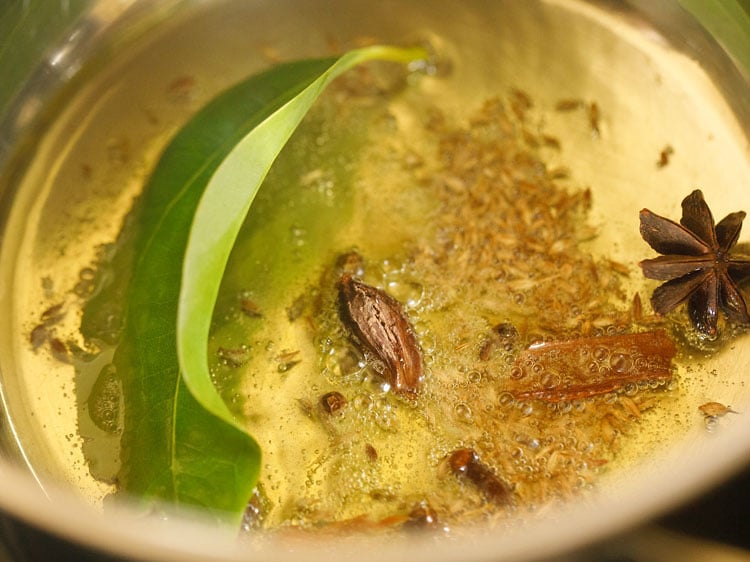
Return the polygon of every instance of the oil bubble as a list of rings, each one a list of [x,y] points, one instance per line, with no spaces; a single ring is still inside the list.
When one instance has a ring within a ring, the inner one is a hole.
[[[566,413],[571,411],[572,409],[572,403],[569,401],[562,401],[558,403],[558,411],[562,413]]]
[[[628,355],[621,353],[614,353],[610,358],[610,365],[614,371],[621,374],[626,373],[631,369],[632,365],[632,361]]]
[[[305,245],[307,241],[306,239],[307,235],[307,231],[303,228],[297,225],[293,225],[290,230],[291,240],[292,238],[292,244],[297,247],[301,247]]]
[[[454,413],[459,422],[466,423],[471,423],[473,416],[471,408],[465,403],[461,402],[454,406]]]
[[[556,387],[559,383],[559,377],[553,373],[546,372],[541,375],[540,382],[543,388],[548,389]]]
[[[385,412],[375,416],[375,421],[378,427],[383,430],[389,432],[396,432],[399,428],[399,424],[397,418],[390,412]]]
[[[631,397],[637,394],[638,392],[638,387],[636,384],[632,383],[626,383],[623,388],[623,390],[626,396],[631,396]]]
[[[422,302],[424,294],[424,289],[422,285],[416,282],[406,281],[392,281],[388,283],[388,292],[395,298],[406,306],[407,308],[412,309],[419,307]]]
[[[704,423],[705,429],[709,432],[715,431],[718,426],[718,418],[715,416],[706,416],[704,419]]]
[[[377,409],[383,412],[390,412],[393,407],[390,401],[384,396],[377,398],[375,405]]]
[[[501,407],[507,408],[513,405],[515,401],[514,397],[511,393],[507,392],[502,392],[498,398],[498,402]]]
[[[370,368],[377,373],[382,376],[386,371],[386,367],[384,362],[378,359],[375,360],[373,360],[370,364]]]
[[[607,349],[603,347],[599,347],[595,349],[593,353],[594,357],[597,361],[603,361],[608,358],[609,353]]]
[[[373,399],[369,393],[360,393],[353,398],[351,402],[354,408],[359,411],[369,410],[373,405]]]

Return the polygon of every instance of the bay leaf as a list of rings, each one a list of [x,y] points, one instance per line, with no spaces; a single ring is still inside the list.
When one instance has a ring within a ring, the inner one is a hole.
[[[177,134],[162,155],[133,214],[132,269],[125,293],[124,328],[113,360],[123,389],[124,416],[119,483],[126,493],[180,505],[201,506],[221,519],[237,522],[257,482],[260,469],[260,448],[217,393],[208,369],[207,346],[212,314],[228,256],[254,197],[275,158],[323,89],[336,77],[358,63],[378,59],[407,63],[425,56],[422,50],[375,46],[352,51],[339,58],[307,60],[280,65],[235,86],[207,105]]]

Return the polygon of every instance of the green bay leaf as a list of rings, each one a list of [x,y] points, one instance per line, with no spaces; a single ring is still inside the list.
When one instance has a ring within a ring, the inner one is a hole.
[[[124,416],[119,483],[126,493],[180,505],[200,506],[214,513],[218,518],[237,522],[257,482],[260,469],[260,447],[230,411],[215,388],[208,369],[207,346],[212,314],[228,257],[254,197],[272,163],[319,94],[337,76],[361,62],[377,59],[406,63],[425,57],[424,50],[376,46],[352,51],[339,58],[307,60],[280,65],[238,84],[207,105],[177,134],[163,154],[147,184],[134,215],[133,268],[126,292],[124,331],[114,361],[123,388]]]

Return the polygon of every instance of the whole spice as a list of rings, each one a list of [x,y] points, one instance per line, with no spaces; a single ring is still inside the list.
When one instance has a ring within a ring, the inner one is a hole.
[[[346,398],[338,391],[332,391],[321,396],[320,401],[321,406],[326,413],[333,415],[341,413],[347,404]]]
[[[698,407],[699,409],[704,416],[709,417],[720,417],[725,415],[729,413],[738,413],[731,409],[731,406],[726,405],[716,402],[707,402]]]
[[[557,111],[564,112],[572,111],[579,109],[583,106],[585,102],[580,99],[566,98],[567,99],[562,99],[557,102],[555,107]]]
[[[479,349],[479,359],[486,362],[490,357],[493,347],[500,346],[507,351],[511,350],[518,337],[518,332],[512,324],[505,322],[494,326],[489,337],[486,337]]]
[[[240,304],[240,310],[247,316],[253,318],[259,318],[263,316],[261,309],[257,303],[250,299],[242,295],[239,300]]]
[[[423,374],[423,366],[421,354],[413,329],[406,317],[399,302],[383,291],[358,281],[348,274],[344,274],[339,281],[339,309],[341,320],[365,348],[377,357],[384,365],[386,379],[396,392],[414,395],[418,392]]]
[[[72,361],[70,351],[66,343],[60,339],[56,337],[52,337],[49,341],[50,350],[54,358],[63,363],[71,363]]]
[[[374,447],[374,446],[369,443],[368,442],[365,446],[365,452],[366,456],[369,461],[373,462],[377,461],[378,457],[377,451]]]
[[[549,403],[580,399],[616,391],[628,385],[643,382],[666,382],[672,378],[671,361],[676,352],[675,345],[663,330],[625,335],[591,337],[533,345],[518,356],[511,371],[505,389],[518,400],[538,399]]]
[[[592,102],[588,107],[588,117],[589,123],[592,133],[595,137],[599,137],[600,133],[600,112],[598,104],[596,102]]]
[[[404,523],[404,527],[411,529],[418,529],[422,530],[426,529],[435,528],[438,524],[438,517],[435,511],[427,502],[423,501],[414,507],[409,513],[408,520]]]
[[[482,463],[477,453],[472,448],[461,448],[456,450],[449,456],[448,463],[453,474],[465,478],[474,484],[491,502],[501,505],[507,505],[511,503],[512,497],[510,487],[496,475],[489,467]]]
[[[217,354],[224,364],[232,368],[236,368],[245,364],[250,358],[250,349],[244,346],[243,347],[233,348],[227,348],[219,347],[217,350]]]
[[[671,155],[675,152],[671,145],[667,145],[660,151],[659,159],[656,164],[658,168],[662,168],[668,165],[670,160]]]
[[[687,300],[689,317],[696,329],[703,334],[713,338],[717,333],[719,309],[732,321],[742,324],[750,324],[750,317],[744,297],[736,284],[750,274],[750,256],[734,254],[729,251],[737,242],[746,213],[742,211],[731,213],[716,224],[700,190],[695,190],[683,200],[681,224],[643,209],[640,214],[640,232],[645,241],[662,256],[641,261],[640,265],[646,277],[666,281],[654,291],[651,300],[654,310],[659,314],[666,314]]]

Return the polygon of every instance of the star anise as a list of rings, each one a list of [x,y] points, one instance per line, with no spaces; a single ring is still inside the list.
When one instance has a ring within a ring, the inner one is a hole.
[[[666,281],[654,291],[651,300],[653,309],[659,314],[666,314],[687,300],[689,317],[696,329],[704,335],[716,337],[719,309],[732,321],[742,324],[750,324],[750,317],[745,299],[737,284],[750,273],[750,256],[730,253],[730,249],[736,244],[746,212],[742,211],[731,213],[716,224],[700,190],[695,190],[683,200],[681,224],[643,209],[640,213],[640,232],[645,241],[662,256],[641,261],[640,265],[646,277]]]

